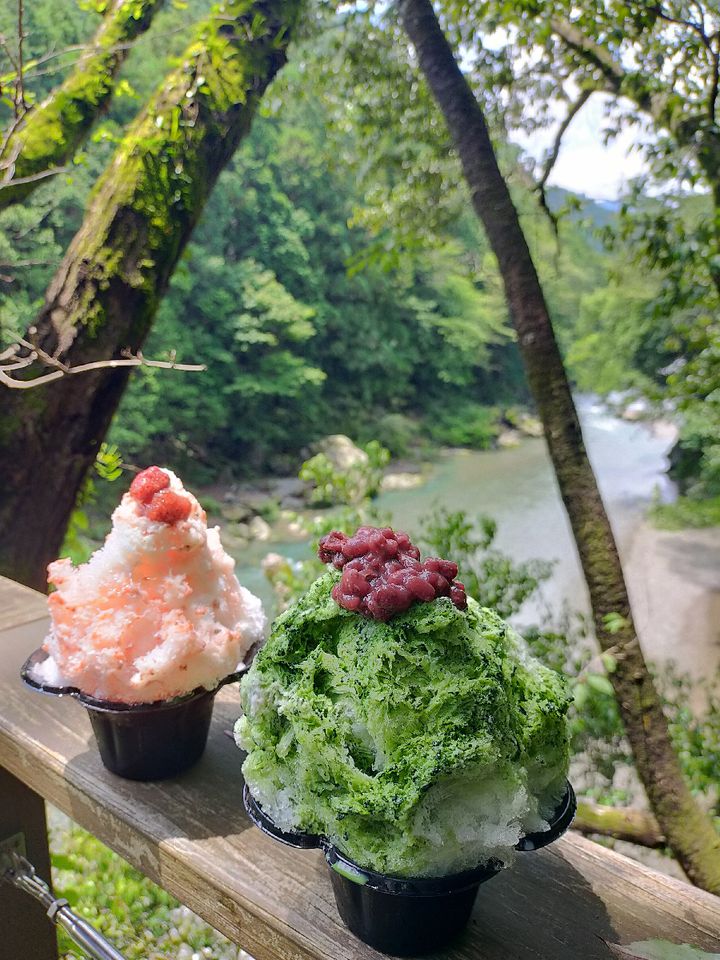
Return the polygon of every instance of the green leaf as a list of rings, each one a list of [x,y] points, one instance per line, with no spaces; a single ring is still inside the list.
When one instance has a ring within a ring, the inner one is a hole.
[[[579,683],[574,686],[573,693],[574,703],[577,710],[581,711],[587,702],[589,695],[588,685],[585,683]]]
[[[598,674],[588,674],[587,681],[589,687],[599,693],[609,696],[613,696],[615,694],[611,683],[606,676]]]
[[[603,618],[603,622],[606,628],[609,633],[615,635],[628,626],[628,621],[623,616],[616,612],[607,613]]]
[[[608,653],[601,653],[601,660],[606,671],[610,674],[615,672],[617,668],[617,661],[615,657]]]

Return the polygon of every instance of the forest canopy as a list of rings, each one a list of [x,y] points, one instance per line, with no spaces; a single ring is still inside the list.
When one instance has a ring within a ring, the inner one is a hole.
[[[178,266],[145,347],[145,354],[207,365],[203,374],[141,368],[133,374],[110,435],[131,460],[161,459],[208,481],[228,466],[235,475],[295,469],[306,446],[328,432],[344,432],[361,441],[377,438],[399,455],[419,441],[482,447],[491,443],[503,412],[530,401],[494,261],[482,232],[464,202],[457,159],[445,143],[435,108],[418,76],[401,100],[408,124],[422,125],[416,141],[399,142],[368,121],[382,112],[382,90],[358,85],[357,71],[368,69],[358,51],[368,39],[377,76],[402,78],[414,69],[404,48],[388,34],[380,39],[371,21],[355,21],[351,38],[340,20],[324,18],[296,42],[291,63],[276,80],[248,139],[230,161]],[[633,262],[638,220],[627,219],[631,208],[646,218],[659,217],[658,203],[636,194],[615,205],[549,188],[548,205],[559,216],[559,234],[539,207],[527,159],[505,138],[500,148],[548,298],[571,378],[579,391],[636,391],[659,401],[670,392],[682,393],[677,364],[697,330],[697,305],[663,301],[672,267],[643,272]],[[109,114],[64,173],[0,215],[0,321],[4,343],[26,328],[37,311],[49,279],[80,220],[87,197],[120,132],[165,71],[168,51],[177,55],[203,7],[197,2],[160,9],[152,30],[133,41]],[[28,60],[82,43],[93,28],[97,14],[71,6],[68,18],[52,17],[53,4],[40,0],[27,9]],[[704,491],[716,490],[718,468],[707,450],[708,409],[684,394],[691,473]],[[72,61],[71,53],[27,74],[28,94],[40,99]],[[685,225],[701,220],[708,206],[703,196],[678,196],[673,203]],[[401,175],[418,152],[428,175],[403,193]]]

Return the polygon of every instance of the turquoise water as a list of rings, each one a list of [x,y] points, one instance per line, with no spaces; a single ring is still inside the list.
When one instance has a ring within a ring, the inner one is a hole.
[[[419,528],[421,519],[437,505],[468,511],[472,516],[487,514],[494,518],[498,526],[496,545],[517,560],[539,558],[554,561],[554,572],[543,592],[545,601],[555,607],[566,601],[573,609],[587,609],[587,596],[570,530],[543,440],[528,438],[515,448],[486,451],[454,451],[443,456],[433,469],[427,484],[411,490],[383,493],[378,500],[378,508],[391,513],[395,525],[411,533]],[[657,491],[665,500],[673,497],[673,489],[664,472],[672,439],[655,431],[651,425],[627,422],[609,414],[601,404],[581,396],[578,403],[586,444],[614,529],[622,548]],[[237,560],[240,580],[268,601],[270,592],[258,563],[269,550],[298,559],[309,554],[306,543],[253,543]],[[530,616],[532,607],[523,612]]]

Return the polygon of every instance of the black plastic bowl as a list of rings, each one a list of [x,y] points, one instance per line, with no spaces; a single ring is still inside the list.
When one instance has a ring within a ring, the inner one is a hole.
[[[377,873],[364,868],[343,854],[324,836],[280,830],[261,808],[245,785],[243,793],[244,805],[251,819],[264,833],[288,845],[302,849],[321,849],[330,868],[332,885],[339,913],[347,927],[363,941],[381,952],[397,956],[421,955],[446,947],[466,926],[480,885],[490,879],[503,869],[502,862],[492,860],[471,870],[436,878],[404,878]],[[570,826],[576,812],[576,798],[571,784],[567,782],[566,793],[557,807],[547,830],[526,835],[519,840],[516,849],[523,852],[538,849],[558,839]]]
[[[213,689],[198,688],[185,696],[151,703],[129,704],[94,698],[71,686],[55,686],[42,683],[35,678],[34,670],[48,655],[41,647],[28,657],[21,670],[21,676],[26,685],[35,690],[51,696],[71,696],[87,709],[103,764],[113,773],[132,780],[160,780],[175,776],[187,770],[199,760],[205,748],[211,721],[215,695],[222,686],[237,680],[246,672],[246,668],[236,671],[225,678]]]

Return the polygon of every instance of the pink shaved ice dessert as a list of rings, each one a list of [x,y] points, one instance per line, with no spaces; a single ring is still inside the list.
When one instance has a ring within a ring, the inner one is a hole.
[[[205,511],[172,471],[154,465],[138,474],[112,516],[112,528],[104,544],[87,562],[76,567],[66,558],[49,564],[47,580],[57,588],[48,598],[52,625],[43,647],[49,655],[40,668],[38,678],[51,685],[71,684],[95,698],[130,704],[172,699],[202,687],[210,690],[240,666],[252,647],[262,639],[266,622],[260,600],[239,583],[234,573],[234,561],[222,547],[217,527],[208,529]]]

